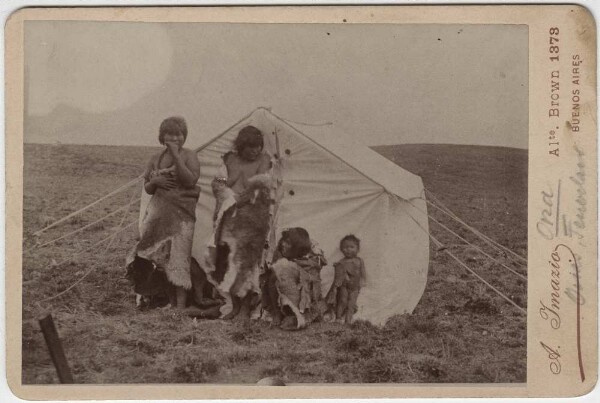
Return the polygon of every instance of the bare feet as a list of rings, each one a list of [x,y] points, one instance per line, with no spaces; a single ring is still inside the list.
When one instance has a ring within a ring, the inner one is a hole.
[[[280,326],[282,321],[282,316],[283,316],[279,310],[275,310],[277,311],[272,315],[272,326]]]
[[[230,320],[237,316],[240,311],[241,307],[241,302],[239,297],[232,296],[232,311],[228,314],[223,317],[224,320]]]
[[[281,329],[286,330],[297,330],[297,322],[295,317],[293,316],[287,316],[285,317],[284,317],[281,323]]]

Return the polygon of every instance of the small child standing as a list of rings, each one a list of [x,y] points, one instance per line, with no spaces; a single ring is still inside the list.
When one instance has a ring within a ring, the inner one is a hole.
[[[326,298],[328,305],[335,307],[336,318],[338,322],[352,323],[352,318],[357,309],[357,300],[361,287],[365,286],[366,280],[366,273],[363,259],[357,256],[360,249],[360,240],[355,236],[351,234],[344,237],[340,242],[340,249],[344,256],[344,258],[334,264],[335,274],[334,281],[330,290]]]

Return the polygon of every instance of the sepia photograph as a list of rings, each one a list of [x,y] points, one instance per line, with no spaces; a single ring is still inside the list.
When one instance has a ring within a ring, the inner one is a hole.
[[[21,384],[238,384],[257,385],[340,384],[525,384],[527,377],[529,82],[529,28],[524,24],[354,23],[349,18],[335,23],[157,22],[68,20],[26,20],[23,27],[23,208]]]

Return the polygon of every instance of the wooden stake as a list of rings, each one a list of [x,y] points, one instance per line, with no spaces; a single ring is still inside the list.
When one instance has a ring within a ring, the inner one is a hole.
[[[65,384],[74,383],[72,375],[59,337],[52,317],[49,312],[46,316],[39,320],[40,327],[44,336],[52,361],[57,371],[60,383]]]

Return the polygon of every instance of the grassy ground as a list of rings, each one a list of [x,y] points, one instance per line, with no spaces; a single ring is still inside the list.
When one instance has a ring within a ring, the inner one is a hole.
[[[360,321],[349,328],[336,324],[315,324],[300,332],[284,332],[260,321],[243,324],[220,321],[197,321],[162,310],[136,311],[132,291],[123,277],[124,256],[135,241],[135,230],[125,231],[112,242],[93,247],[90,252],[73,257],[73,252],[90,246],[138,217],[138,205],[134,203],[126,218],[123,212],[84,232],[40,249],[28,250],[36,241],[32,233],[138,176],[155,148],[57,145],[25,145],[24,187],[23,348],[23,382],[29,384],[58,382],[36,320],[47,309],[52,312],[76,381],[83,383],[253,383],[264,376],[279,376],[289,382],[369,383],[378,382],[524,382],[526,378],[526,318],[433,246],[427,288],[414,314],[394,317],[381,329]],[[527,251],[527,151],[486,147],[435,145],[378,146],[377,151],[424,179],[425,186],[470,224],[523,256]],[[521,306],[526,305],[526,282],[487,260],[470,247],[466,247],[431,221],[431,232],[452,251]],[[82,217],[76,217],[38,239],[42,243],[89,223],[140,195],[140,186],[96,206]],[[42,301],[64,290],[90,270],[91,274],[75,288],[54,300]],[[444,222],[470,241],[474,237],[445,218]],[[429,214],[441,221],[445,216],[432,209]],[[497,255],[503,262],[526,274],[504,257]],[[55,266],[70,257],[73,262]]]

